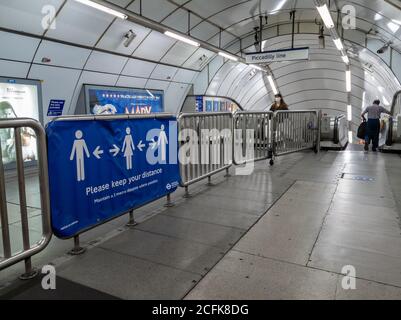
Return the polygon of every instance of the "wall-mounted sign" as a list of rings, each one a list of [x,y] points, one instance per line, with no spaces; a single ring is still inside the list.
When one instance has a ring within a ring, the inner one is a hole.
[[[246,55],[246,62],[251,64],[264,63],[280,62],[284,61],[305,60],[309,60],[309,48],[305,47],[306,48],[299,48],[280,50],[261,52],[263,53],[252,53]]]
[[[47,116],[52,117],[62,116],[64,106],[65,104],[65,100],[50,100]]]
[[[41,91],[40,82],[33,80],[24,80],[0,78],[0,119],[28,118],[32,118],[37,120],[41,120],[41,111],[39,106],[41,105]],[[9,169],[13,168],[16,160],[15,145],[15,134],[14,129],[0,129],[0,136],[2,159],[4,165]],[[23,159],[25,163],[34,163],[37,159],[37,145],[35,132],[29,128],[22,128],[21,131]]]
[[[138,89],[130,88],[109,87],[99,86],[92,86],[86,85],[85,89],[87,112],[91,114],[99,115],[110,114],[147,114],[164,112],[164,108],[163,101],[164,95],[163,91],[155,90]]]

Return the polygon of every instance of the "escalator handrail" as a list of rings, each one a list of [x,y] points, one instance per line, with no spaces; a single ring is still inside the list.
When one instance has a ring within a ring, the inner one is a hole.
[[[398,91],[394,94],[392,103],[391,108],[391,112],[392,116],[397,116],[394,114],[395,110],[394,111],[398,98],[398,96],[401,95],[401,90],[399,91]]]

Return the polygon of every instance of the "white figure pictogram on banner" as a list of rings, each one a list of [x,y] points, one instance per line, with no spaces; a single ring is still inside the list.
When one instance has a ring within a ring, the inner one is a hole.
[[[85,179],[85,168],[84,164],[85,160],[85,154],[87,158],[90,158],[90,154],[88,148],[84,139],[81,138],[83,138],[83,134],[81,130],[77,130],[75,133],[76,140],[74,142],[70,157],[71,162],[72,161],[76,158],[77,176],[77,181],[84,181]]]
[[[132,161],[133,156],[135,148],[135,147],[131,133],[131,130],[128,126],[126,129],[127,136],[126,134],[122,148],[121,151],[124,152],[124,156],[126,159],[126,164],[127,170],[131,170],[133,168]]]
[[[168,143],[168,139],[166,134],[164,125],[162,125],[161,128],[158,139],[157,144],[159,147],[160,155],[162,163],[163,162],[165,162],[167,157],[166,154],[166,150],[167,152],[166,146]]]

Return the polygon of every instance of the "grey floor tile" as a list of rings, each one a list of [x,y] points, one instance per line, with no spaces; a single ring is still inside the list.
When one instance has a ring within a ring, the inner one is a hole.
[[[339,300],[401,300],[401,288],[382,284],[374,282],[361,279],[354,279],[355,283],[355,289],[343,289],[342,285],[343,277],[340,276],[338,282],[336,294],[336,299]],[[348,280],[344,280],[345,282]]]
[[[227,227],[201,222],[186,219],[182,219],[163,215],[158,215],[136,227],[137,229],[182,239],[193,241],[220,248],[224,250],[228,250],[245,232],[244,230]]]
[[[354,231],[359,231],[382,235],[393,236],[400,236],[401,232],[400,228],[397,222],[389,219],[383,219],[380,217],[376,217],[374,218],[366,216],[362,217],[357,215],[343,214],[336,212],[331,212],[326,216],[325,221],[324,228],[335,227],[345,229],[350,233]]]
[[[401,286],[401,259],[377,253],[336,245],[332,243],[318,243],[315,247],[312,253],[311,260],[308,265],[314,267],[329,271],[341,273],[343,266],[350,265],[356,268],[356,277],[397,286]]]
[[[183,297],[187,291],[191,289],[196,282],[200,280],[200,276],[195,274],[154,263],[140,259],[134,257],[113,252],[107,250],[94,248],[92,249],[83,256],[78,257],[71,261],[69,266],[57,274],[62,277],[123,299],[179,299]]]
[[[317,244],[328,244],[337,245],[362,251],[372,253],[394,257],[401,259],[401,236],[399,232],[397,235],[390,236],[382,233],[374,232],[365,229],[361,231],[355,228],[343,227],[342,227],[332,223],[325,225],[320,234]]]
[[[218,248],[205,245],[187,240],[182,240],[133,229],[135,230],[128,230],[117,236],[101,244],[100,247],[124,254],[140,258],[198,274],[204,274],[223,256],[225,252]]]
[[[248,299],[334,299],[336,287],[337,276],[331,273],[325,272],[304,267],[245,254],[232,251],[220,261],[216,267],[190,292],[186,299],[212,299],[216,300],[235,299],[241,300]]]
[[[205,222],[215,224],[247,230],[257,221],[258,217],[257,215],[243,213],[232,211],[227,211],[223,209],[216,209],[203,206],[204,207],[196,207],[185,204],[180,204],[180,205],[164,210],[161,214],[172,216],[179,218],[190,219],[196,221]]]
[[[248,214],[258,215],[259,216],[266,212],[270,205],[269,203],[264,203],[251,201],[240,199],[231,199],[233,198],[223,200],[217,196],[219,195],[214,196],[206,195],[202,194],[188,199],[186,202],[191,205],[200,207],[204,206],[213,209],[222,209],[226,211],[231,211],[243,213]]]
[[[292,214],[288,213],[284,214],[273,211],[269,211],[237,244],[234,249],[239,251],[290,262],[305,265],[308,261],[311,252],[323,222],[323,216],[317,216],[313,214]]]
[[[365,217],[369,218],[388,219],[395,221],[397,221],[398,215],[397,211],[393,208],[373,206],[356,203],[339,201],[334,201],[330,207],[329,212],[333,214],[337,212],[339,213],[352,215],[360,217],[362,219]]]
[[[394,200],[390,197],[387,198],[383,196],[365,195],[345,193],[339,192],[335,192],[337,193],[334,195],[333,202],[353,203],[371,206],[383,207],[394,208],[396,205]]]

